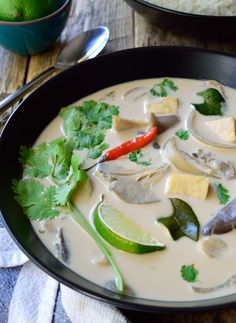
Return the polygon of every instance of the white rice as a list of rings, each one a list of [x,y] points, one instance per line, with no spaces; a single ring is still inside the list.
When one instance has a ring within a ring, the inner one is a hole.
[[[147,2],[166,8],[171,9],[182,12],[198,14],[202,15],[225,16],[236,16],[236,0],[147,0]]]

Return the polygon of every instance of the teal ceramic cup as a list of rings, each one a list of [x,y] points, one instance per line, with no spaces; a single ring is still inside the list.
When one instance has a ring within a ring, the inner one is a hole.
[[[0,21],[0,44],[6,48],[12,51],[21,55],[31,55],[42,52],[49,48],[56,40],[60,35],[66,24],[69,14],[71,6],[72,0],[58,0],[58,9],[49,15],[38,19],[28,21],[18,22],[14,22]]]

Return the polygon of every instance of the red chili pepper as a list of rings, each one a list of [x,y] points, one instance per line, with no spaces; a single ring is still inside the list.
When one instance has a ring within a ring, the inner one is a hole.
[[[102,159],[102,161],[108,161],[117,159],[122,156],[130,153],[134,151],[142,148],[150,143],[155,137],[157,133],[157,127],[155,127],[150,131],[144,135],[133,139],[122,144],[106,152]]]

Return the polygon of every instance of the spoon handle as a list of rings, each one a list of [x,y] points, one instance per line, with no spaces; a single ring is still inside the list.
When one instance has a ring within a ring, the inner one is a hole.
[[[7,96],[7,97],[0,101],[0,115],[6,111],[8,109],[15,103],[19,100],[30,91],[40,84],[44,79],[53,73],[56,69],[53,65],[52,67],[50,67],[46,70],[44,71],[29,82],[24,85],[18,89],[13,93]]]

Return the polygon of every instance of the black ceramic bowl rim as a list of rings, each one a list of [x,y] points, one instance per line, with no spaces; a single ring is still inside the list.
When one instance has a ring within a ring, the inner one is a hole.
[[[72,1],[73,0],[66,0],[64,4],[61,6],[55,11],[54,11],[50,14],[37,19],[22,21],[18,22],[10,21],[6,21],[0,20],[0,26],[20,26],[29,25],[46,21],[50,20],[53,17],[59,15],[67,9],[70,5]]]
[[[168,13],[173,14],[180,16],[187,17],[193,19],[198,19],[202,18],[202,19],[219,20],[217,21],[226,20],[231,20],[236,18],[236,15],[228,16],[223,16],[205,15],[197,14],[179,11],[160,6],[152,3],[150,3],[144,0],[131,0],[139,4],[152,9],[157,10]]]
[[[133,310],[152,312],[190,312],[213,310],[230,307],[236,304],[236,293],[230,294],[225,296],[195,301],[163,301],[150,299],[146,299],[120,295],[105,289],[76,274],[71,278],[66,277],[64,271],[59,273],[55,265],[59,266],[65,270],[70,270],[53,256],[40,241],[38,237],[37,239],[43,247],[41,251],[38,249],[36,254],[31,254],[30,247],[24,247],[21,238],[14,236],[14,230],[9,216],[4,216],[3,200],[0,198],[0,208],[3,213],[3,220],[8,231],[21,250],[38,266],[48,274],[60,282],[73,289],[98,300],[107,302],[116,306]],[[236,88],[236,79],[233,72],[232,67],[236,65],[236,57],[231,55],[224,54],[213,51],[190,47],[168,46],[157,46],[153,47],[139,48],[124,50],[108,54],[83,62],[68,69],[46,82],[25,99],[14,113],[6,125],[0,137],[0,149],[6,146],[6,136],[10,130],[11,135],[15,137],[15,129],[10,125],[30,109],[32,108],[31,104],[45,91],[51,91],[59,84],[63,85],[64,80],[69,77],[73,81],[74,73],[87,73],[88,67],[93,68],[95,67],[104,68],[104,64],[110,64],[119,61],[124,62],[125,57],[131,59],[136,58],[137,60],[134,64],[140,63],[140,57],[153,52],[154,57],[159,53],[166,57],[166,53],[171,57],[175,54],[179,55],[184,52],[184,59],[181,64],[185,64],[187,70],[192,68],[192,58],[196,59],[196,67],[199,71],[199,58],[203,61],[203,66],[205,61],[210,59],[210,71],[213,67],[219,78],[222,78],[222,82]],[[131,73],[127,78],[127,74],[119,68],[119,75],[122,75],[123,82],[134,80],[138,77],[135,71],[135,76]],[[40,256],[45,251],[50,254],[50,261],[53,260],[53,267],[47,262],[47,258]],[[182,74],[182,69],[178,69],[174,73],[175,77],[189,77]],[[114,78],[112,74],[112,78],[108,77],[105,82],[109,82],[110,86],[121,82],[114,83]],[[203,70],[204,76],[195,77],[199,79],[210,78]],[[151,75],[156,74],[155,69],[148,73],[149,77],[156,77]],[[220,61],[220,65],[215,67],[215,59]],[[225,78],[222,75],[222,69],[227,71]],[[60,97],[60,101],[65,99],[64,94]],[[194,78],[194,73],[193,71],[189,78]],[[95,85],[100,87],[92,92],[101,89],[100,85]],[[47,120],[43,121],[45,128]],[[2,175],[5,169],[4,167],[1,171]],[[147,64],[152,66],[152,61]],[[170,73],[166,68],[165,73]],[[186,64],[186,57],[188,57],[188,61]],[[76,275],[76,282],[73,280]],[[70,101],[75,99],[71,97]],[[54,115],[54,111],[50,112]],[[2,188],[1,192],[5,191]]]

